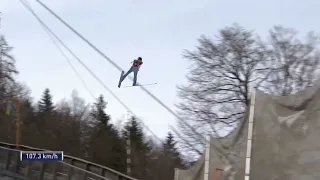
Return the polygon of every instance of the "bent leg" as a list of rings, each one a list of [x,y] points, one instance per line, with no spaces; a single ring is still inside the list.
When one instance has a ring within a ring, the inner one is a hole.
[[[133,70],[133,68],[130,68],[127,73],[122,76],[121,81],[122,82]]]

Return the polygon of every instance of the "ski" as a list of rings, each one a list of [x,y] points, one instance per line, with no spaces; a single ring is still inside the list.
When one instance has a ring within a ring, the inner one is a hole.
[[[133,86],[124,86],[123,88],[133,87],[138,86],[145,86],[156,85],[158,83],[153,83],[149,84],[141,84]]]
[[[124,71],[122,71],[121,74],[118,84],[118,88],[122,87],[121,86],[121,80],[124,74]]]

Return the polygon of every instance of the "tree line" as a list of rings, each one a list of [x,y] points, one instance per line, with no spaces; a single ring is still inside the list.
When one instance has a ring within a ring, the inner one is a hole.
[[[123,127],[119,126],[111,122],[111,116],[107,112],[107,103],[101,94],[93,104],[86,103],[75,90],[68,100],[62,100],[57,103],[53,103],[53,96],[48,88],[43,91],[43,95],[39,101],[34,102],[29,89],[26,85],[16,81],[18,71],[15,66],[15,60],[12,54],[12,48],[8,43],[3,35],[0,36],[0,110],[0,141],[14,144],[16,136],[16,119],[19,112],[21,120],[20,131],[20,144],[44,149],[62,151],[66,154],[87,160],[116,170],[125,174],[129,166],[131,170],[130,176],[143,180],[155,180],[174,179],[174,167],[184,167],[184,163],[180,153],[177,148],[176,139],[169,131],[166,138],[160,143],[147,136],[137,118],[133,116],[126,121]],[[130,149],[131,153],[130,157],[131,161],[130,165],[127,164],[126,139],[131,141]],[[18,113],[18,105],[11,100],[19,99],[21,109]]]

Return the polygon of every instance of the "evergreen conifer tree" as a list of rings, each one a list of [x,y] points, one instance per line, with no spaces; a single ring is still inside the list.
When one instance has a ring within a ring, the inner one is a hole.
[[[125,160],[126,162],[125,153],[125,144],[119,134],[117,130],[111,123],[111,117],[105,111],[107,103],[104,99],[103,95],[100,95],[96,102],[91,112],[91,117],[92,125],[91,123],[93,129],[90,146],[92,159],[96,162],[103,165],[121,172],[125,172]]]
[[[104,99],[103,95],[100,95],[95,104],[94,102],[94,106],[91,113],[92,121],[95,127],[96,127],[100,130],[111,130],[112,128],[112,124],[109,123],[111,119],[111,118],[105,111],[107,104],[107,103]]]
[[[53,112],[55,108],[52,101],[52,96],[50,92],[50,89],[46,88],[43,93],[43,95],[41,99],[38,103],[38,110],[39,114],[43,114],[48,115],[52,113],[53,113]]]
[[[166,138],[164,144],[163,142],[163,147],[164,155],[170,157],[174,163],[175,166],[181,166],[183,161],[182,160],[181,156],[176,146],[176,142],[172,133],[170,132],[169,132]]]
[[[176,146],[176,142],[172,133],[170,131],[162,145],[163,152],[162,153],[159,159],[161,159],[161,164],[162,168],[163,168],[161,172],[166,172],[158,175],[163,179],[173,179],[174,177],[174,168],[183,168],[183,161],[179,152]]]

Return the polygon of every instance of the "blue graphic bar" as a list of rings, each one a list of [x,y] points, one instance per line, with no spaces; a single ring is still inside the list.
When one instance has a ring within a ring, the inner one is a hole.
[[[20,154],[20,160],[23,161],[63,161],[63,151],[21,151]]]

